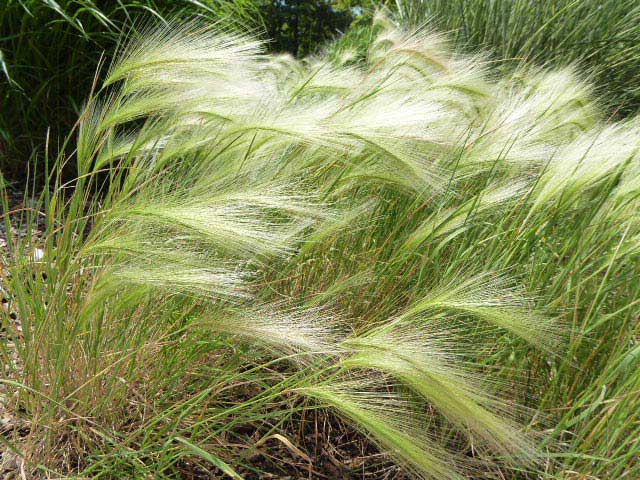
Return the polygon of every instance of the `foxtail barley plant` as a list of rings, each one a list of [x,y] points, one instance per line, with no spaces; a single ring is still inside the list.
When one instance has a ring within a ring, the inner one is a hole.
[[[484,57],[455,54],[444,36],[422,29],[405,32],[381,17],[365,62],[353,64],[321,56],[301,60],[262,53],[262,44],[250,36],[205,28],[196,23],[158,27],[125,44],[98,81],[68,142],[75,142],[74,156],[47,160],[49,186],[30,211],[4,213],[5,224],[46,222],[40,238],[10,238],[1,276],[21,326],[5,315],[4,326],[11,343],[2,346],[6,405],[25,421],[25,428],[6,440],[25,471],[41,477],[176,478],[191,464],[210,474],[239,478],[262,474],[265,463],[253,461],[268,437],[293,438],[303,416],[319,411],[343,419],[415,478],[573,478],[574,473],[604,478],[633,478],[638,466],[638,326],[638,179],[640,156],[637,118],[613,125],[602,120],[589,86],[571,69],[548,71],[524,67],[509,76],[498,76]],[[78,178],[65,184],[60,173],[67,162],[76,161]]]

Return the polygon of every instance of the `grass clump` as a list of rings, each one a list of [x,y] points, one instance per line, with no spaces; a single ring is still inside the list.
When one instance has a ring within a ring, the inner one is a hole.
[[[12,343],[3,346],[6,405],[24,419],[25,431],[10,438],[24,471],[37,476],[164,478],[225,474],[236,479],[286,470],[279,462],[255,461],[259,446],[275,435],[302,454],[305,415],[331,412],[349,423],[415,477],[441,479],[499,476],[565,478],[573,472],[597,476],[638,473],[633,385],[637,384],[637,178],[638,152],[637,119],[610,126],[601,119],[588,86],[569,69],[548,72],[524,67],[510,76],[497,77],[484,57],[453,53],[446,38],[425,30],[404,31],[383,18],[363,64],[346,65],[322,56],[301,60],[262,53],[262,44],[249,36],[187,24],[156,27],[124,45],[83,109],[74,134],[75,154],[46,160],[50,188],[21,217],[28,226],[45,219],[41,238],[10,238],[2,274],[21,328],[6,314],[3,324]],[[62,171],[73,160],[79,174],[72,184],[63,183]],[[21,222],[5,201],[5,224]]]

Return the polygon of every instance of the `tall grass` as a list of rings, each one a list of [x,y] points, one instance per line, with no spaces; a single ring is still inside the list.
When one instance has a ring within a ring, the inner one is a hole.
[[[83,110],[73,136],[75,155],[46,159],[50,184],[32,210],[4,213],[4,222],[33,225],[41,215],[47,224],[40,239],[10,237],[1,275],[22,328],[7,314],[3,322],[11,343],[3,346],[7,406],[25,420],[23,431],[14,430],[9,442],[25,472],[42,476],[165,478],[193,475],[251,476],[284,469],[276,462],[254,460],[274,432],[304,455],[303,417],[315,410],[341,417],[417,478],[632,478],[638,475],[638,294],[638,119],[610,125],[602,119],[590,87],[571,69],[546,71],[524,66],[510,76],[498,76],[487,57],[453,54],[446,37],[423,31],[403,31],[381,16],[364,64],[319,57],[303,60],[261,54],[262,45],[249,36],[202,28],[195,23],[152,29],[123,45]],[[80,173],[73,183],[63,183],[61,172],[70,160]]]
[[[390,10],[397,20],[408,28],[415,28],[427,23],[433,28],[448,33],[458,47],[471,52],[486,51],[506,70],[515,68],[523,61],[553,67],[579,65],[580,70],[589,76],[596,89],[597,96],[606,104],[610,113],[616,116],[631,116],[638,112],[640,105],[640,84],[637,73],[640,69],[640,4],[635,0],[541,0],[534,2],[522,0],[397,0],[382,3]],[[359,20],[360,26],[340,41],[339,51],[359,49],[372,38],[366,14]]]

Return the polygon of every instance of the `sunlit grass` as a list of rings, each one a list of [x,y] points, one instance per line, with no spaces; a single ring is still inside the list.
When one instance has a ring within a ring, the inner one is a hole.
[[[301,411],[323,409],[342,417],[416,477],[446,479],[495,474],[508,478],[565,478],[573,472],[603,477],[638,473],[637,419],[638,351],[638,146],[637,119],[611,125],[602,119],[587,84],[570,69],[547,71],[523,66],[512,75],[499,77],[484,57],[453,54],[445,37],[422,31],[406,32],[383,17],[365,62],[345,67],[323,56],[303,61],[264,54],[254,38],[190,24],[153,29],[124,45],[92,95],[68,141],[77,147],[73,156],[48,158],[50,184],[31,210],[4,216],[4,221],[34,225],[38,214],[47,220],[41,240],[12,238],[2,275],[23,328],[18,332],[7,314],[3,323],[16,347],[3,347],[8,406],[27,420],[29,434],[9,439],[33,475],[172,478],[181,474],[185,458],[212,472],[236,476],[259,468],[247,453],[273,432],[290,434],[283,425]],[[77,162],[78,179],[65,184],[61,172],[70,161]]]

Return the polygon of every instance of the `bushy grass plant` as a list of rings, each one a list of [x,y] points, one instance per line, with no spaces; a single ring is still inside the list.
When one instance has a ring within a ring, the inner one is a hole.
[[[92,93],[71,137],[75,154],[45,160],[50,186],[30,208],[3,213],[5,224],[46,222],[40,238],[10,236],[1,277],[21,325],[6,313],[3,326],[10,341],[2,346],[6,406],[25,422],[7,441],[25,475],[154,478],[218,475],[249,478],[284,469],[278,462],[256,461],[267,439],[278,438],[315,468],[302,443],[303,417],[318,412],[342,418],[415,478],[632,478],[640,472],[638,435],[638,249],[639,135],[637,118],[613,125],[603,121],[590,88],[572,69],[544,70],[524,66],[509,76],[498,76],[487,57],[455,54],[445,37],[424,30],[404,31],[381,16],[364,64],[319,56],[300,61],[287,56],[263,55],[261,43],[249,36],[204,28],[195,22],[152,29],[124,44]],[[66,184],[61,173],[68,161],[76,162],[78,178]]]

